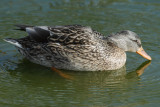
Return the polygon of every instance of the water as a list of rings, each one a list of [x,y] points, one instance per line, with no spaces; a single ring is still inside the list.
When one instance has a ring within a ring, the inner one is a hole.
[[[82,1],[76,0],[53,0],[55,1],[47,0],[29,0],[25,1],[21,0],[1,0],[0,5],[0,85],[0,106],[41,106],[76,107],[80,106],[87,107],[110,107],[114,106],[119,107],[149,107],[151,106],[158,107],[160,103],[160,74],[159,70],[160,60],[160,47],[159,43],[160,39],[160,20],[160,1],[156,0],[148,1],[150,0],[118,0],[120,1],[112,0],[86,0]],[[77,24],[92,26],[92,28],[97,30],[105,35],[122,30],[128,29],[134,31],[141,37],[143,46],[145,50],[152,58],[152,62],[145,62],[146,60],[140,56],[134,53],[127,53],[127,59],[126,66],[118,71],[106,72],[76,72],[70,71],[54,72],[49,68],[34,64],[23,58],[13,46],[3,41],[2,39],[9,37],[15,38],[24,37],[25,33],[12,30],[14,24],[20,24],[18,23],[36,25],[54,25]]]

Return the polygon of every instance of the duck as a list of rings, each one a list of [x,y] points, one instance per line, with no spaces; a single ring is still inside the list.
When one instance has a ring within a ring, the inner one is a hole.
[[[37,64],[44,66],[53,68],[54,70],[59,69],[78,71],[99,71],[114,70],[119,69],[125,65],[126,61],[126,52],[134,52],[140,55],[148,60],[151,60],[151,58],[144,50],[141,43],[140,37],[134,32],[129,30],[125,30],[105,36],[97,31],[88,26],[78,25],[74,25],[52,26],[42,26],[22,25],[14,25],[18,28],[16,30],[24,31],[29,34],[24,37],[16,39],[14,38],[5,38],[4,40],[9,43],[15,46],[22,55],[30,61]]]

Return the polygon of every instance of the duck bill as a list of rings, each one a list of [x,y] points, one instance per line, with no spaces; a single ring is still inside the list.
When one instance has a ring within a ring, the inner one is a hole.
[[[142,47],[137,51],[136,52],[136,53],[149,60],[152,60],[150,56],[146,53]]]

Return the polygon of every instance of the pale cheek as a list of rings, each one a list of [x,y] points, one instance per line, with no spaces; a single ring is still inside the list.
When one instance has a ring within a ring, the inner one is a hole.
[[[127,45],[128,47],[128,51],[131,52],[136,52],[137,51],[137,47],[133,44],[131,43]]]

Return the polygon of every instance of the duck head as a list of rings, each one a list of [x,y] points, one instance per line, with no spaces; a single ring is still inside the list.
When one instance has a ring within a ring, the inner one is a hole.
[[[115,33],[117,34],[112,34],[109,36],[108,37],[109,41],[110,40],[116,45],[120,48],[124,50],[124,51],[135,52],[140,55],[149,60],[151,60],[151,58],[144,50],[142,46],[141,41],[138,35],[135,33],[131,31],[127,30],[119,32]]]

